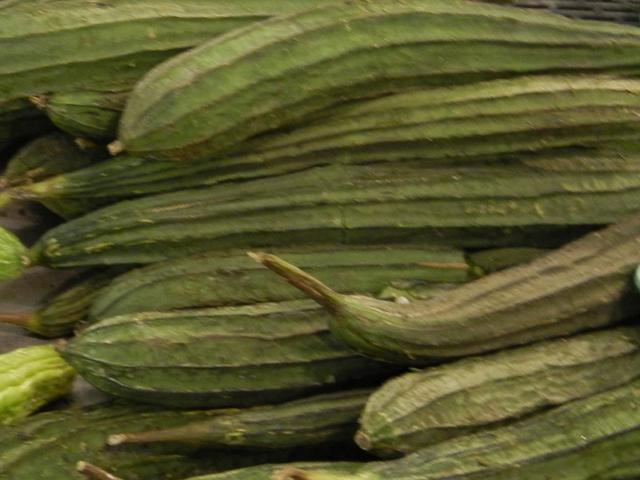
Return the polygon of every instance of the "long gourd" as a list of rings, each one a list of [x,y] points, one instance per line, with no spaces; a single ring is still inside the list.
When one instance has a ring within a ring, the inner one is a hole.
[[[269,281],[270,273],[248,258],[245,251],[228,251],[224,250],[172,260],[150,265],[119,276],[95,296],[92,304],[90,316],[93,321],[123,314],[152,310],[164,311],[173,309],[260,303],[305,298],[300,291],[283,283],[275,284]],[[467,281],[473,277],[461,251],[453,248],[385,245],[378,247],[351,247],[319,246],[275,250],[286,258],[303,265],[322,278],[331,279],[347,291],[376,293],[388,284],[416,281],[435,283],[444,282],[458,283]]]
[[[533,417],[499,429],[456,438],[418,451],[402,459],[385,462],[372,462],[361,467],[356,472],[342,473],[330,473],[303,468],[283,468],[272,476],[272,480],[376,480],[383,479],[414,480],[475,479],[490,480],[560,478],[564,480],[580,480],[624,478],[635,478],[640,470],[637,459],[640,452],[640,412],[636,407],[640,397],[640,384],[636,381],[622,387],[569,403]],[[618,477],[614,473],[627,475]]]
[[[211,157],[234,148],[252,136],[301,122],[321,110],[342,102],[390,93],[410,87],[447,85],[521,74],[544,74],[550,71],[583,73],[603,71],[609,73],[638,73],[640,64],[640,35],[635,28],[569,20],[552,15],[459,0],[403,1],[384,0],[373,2],[351,2],[327,6],[273,19],[208,42],[153,69],[136,85],[125,108],[119,130],[119,140],[110,145],[113,152],[124,150],[140,155],[161,159],[188,160]]]
[[[79,480],[85,478],[74,469],[77,462],[83,460],[97,463],[130,480],[172,480],[189,476],[267,462],[281,462],[296,458],[287,450],[258,453],[250,452],[209,451],[201,455],[195,448],[175,445],[109,447],[106,443],[108,436],[125,428],[137,432],[162,426],[166,428],[181,426],[197,420],[204,420],[220,413],[215,411],[175,411],[130,404],[104,404],[85,408],[75,408],[38,414],[17,424],[0,428],[0,480],[32,480],[42,478],[49,480]]]
[[[89,312],[94,300],[99,294],[102,288],[107,286],[118,273],[122,273],[124,269],[115,267],[110,269],[97,270],[86,272],[74,277],[46,297],[35,311],[26,313],[0,313],[0,322],[18,325],[39,336],[52,338],[69,335],[80,323],[88,320]]]
[[[104,264],[148,263],[213,249],[286,246],[317,243],[354,244],[427,243],[477,247],[560,244],[578,227],[584,231],[593,225],[611,223],[637,210],[640,200],[639,163],[623,158],[616,158],[593,165],[541,160],[509,166],[426,169],[420,165],[331,165],[284,176],[152,196],[112,205],[66,223],[49,231],[28,251],[12,242],[0,251],[7,259],[4,277],[17,273],[25,265],[42,264],[57,267]],[[13,247],[19,255],[10,254]]]
[[[369,360],[351,351],[335,340],[328,331],[327,315],[311,301],[301,300],[289,302],[167,312],[147,312],[120,316],[104,320],[89,327],[62,348],[62,355],[86,380],[107,393],[139,401],[177,407],[198,407],[247,406],[293,399],[325,389],[335,389],[341,386],[384,378],[398,368]]]
[[[355,439],[362,448],[384,455],[407,454],[433,444],[476,431],[484,431],[518,421],[520,418],[535,415],[552,407],[624,385],[640,377],[640,330],[632,327],[603,331],[543,342],[486,356],[473,357],[456,362],[411,373],[392,379],[372,394],[360,419],[360,429]]]
[[[153,1],[120,0],[104,4],[79,0],[62,0],[54,3],[36,0],[0,5],[0,43],[3,53],[3,61],[0,67],[0,99],[10,99],[53,92],[104,91],[116,91],[129,88],[153,66],[181,52],[231,30],[277,15],[298,10],[318,3],[301,0],[280,0],[266,3],[259,0],[242,0],[231,2],[221,0]],[[78,50],[79,43],[86,47]]]
[[[254,254],[255,258],[285,278],[323,306],[332,314],[331,329],[336,336],[361,353],[377,358],[411,364],[431,361],[435,358],[447,358],[471,355],[573,333],[618,322],[640,312],[640,297],[632,287],[633,272],[640,259],[640,251],[637,247],[640,236],[640,212],[607,228],[590,234],[527,264],[492,274],[426,301],[403,305],[374,299],[369,297],[339,294],[294,266],[272,255]],[[637,211],[640,206],[636,203],[632,205]]]
[[[71,367],[64,361],[51,345],[40,345],[20,348],[0,356],[0,425],[13,423],[29,415],[48,403],[69,393],[75,373]]]
[[[640,81],[588,76],[558,76],[522,77],[445,88],[433,88],[394,94],[380,99],[358,102],[325,113],[326,117],[306,126],[251,141],[243,146],[244,153],[211,161],[194,161],[179,165],[169,161],[152,162],[130,155],[119,156],[108,162],[35,184],[7,191],[3,196],[34,200],[74,198],[108,201],[244,179],[271,176],[327,163],[369,163],[375,161],[401,161],[421,159],[430,165],[495,161],[503,157],[512,158],[531,157],[533,152],[543,152],[548,157],[597,159],[623,155],[638,159],[638,152],[622,152],[618,146],[622,138],[637,138],[640,124],[635,112],[639,107]]]
[[[135,433],[117,433],[109,436],[107,441],[111,446],[127,444],[184,443],[201,447],[261,450],[283,449],[326,444],[334,448],[351,442],[357,427],[357,420],[371,391],[370,389],[360,389],[318,395],[277,405],[263,406],[221,414],[209,419],[201,420],[175,428],[166,428]]]

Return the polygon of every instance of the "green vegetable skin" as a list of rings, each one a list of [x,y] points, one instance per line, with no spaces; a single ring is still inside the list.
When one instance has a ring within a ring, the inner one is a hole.
[[[486,431],[541,412],[551,407],[627,384],[640,377],[640,330],[633,328],[623,328],[573,336],[468,359],[403,375],[387,382],[371,396],[360,420],[361,428],[355,439],[362,448],[386,455],[411,453],[424,447],[476,431]]]
[[[640,65],[640,32],[631,27],[570,20],[551,15],[471,2],[443,0],[428,1],[412,0],[401,2],[385,0],[373,2],[353,2],[316,9],[270,20],[206,43],[153,69],[134,88],[122,117],[118,140],[111,149],[161,159],[189,160],[211,157],[233,148],[252,136],[301,122],[321,110],[342,102],[384,94],[411,87],[448,85],[506,76],[547,73],[551,71],[584,73],[602,71],[609,73],[637,73]]]
[[[107,286],[116,275],[125,269],[115,267],[110,269],[86,272],[71,279],[42,301],[42,306],[32,313],[16,314],[6,314],[0,313],[0,322],[10,323],[24,327],[31,332],[44,337],[54,338],[71,334],[80,323],[88,320],[89,310],[94,300],[99,294],[102,288]]]
[[[80,409],[69,409],[38,414],[12,426],[0,428],[0,480],[73,480],[85,478],[74,470],[77,462],[83,460],[98,464],[127,480],[172,480],[189,476],[267,462],[282,462],[297,458],[288,451],[263,453],[218,451],[212,450],[201,453],[188,446],[162,445],[109,447],[105,443],[109,435],[126,429],[137,432],[160,427],[176,427],[217,415],[215,411],[181,411],[159,410],[149,406],[109,404]]]
[[[256,0],[240,0],[229,2],[222,0],[149,1],[119,0],[103,4],[78,0],[60,0],[53,3],[45,1],[16,2],[0,5],[0,25],[3,59],[0,69],[0,99],[9,99],[52,92],[107,91],[118,91],[129,88],[150,68],[178,53],[231,30],[279,14],[287,13],[318,3],[301,0],[278,0],[271,2]],[[78,51],[79,42],[88,47]],[[34,51],[43,52],[43,55],[32,55]]]
[[[180,407],[205,407],[248,406],[299,398],[316,392],[385,379],[400,369],[394,366],[369,360],[351,351],[335,340],[328,330],[326,313],[308,300],[234,307],[187,310],[172,312],[149,312],[119,316],[93,324],[68,343],[62,352],[63,357],[88,381],[98,388],[110,394],[144,402]]]
[[[37,200],[54,199],[89,199],[93,201],[114,202],[120,199],[220,183],[225,181],[272,176],[321,164],[341,162],[354,163],[424,159],[430,165],[495,161],[497,156],[513,159],[530,158],[532,152],[544,152],[545,158],[557,158],[561,163],[571,159],[594,162],[624,155],[638,159],[638,150],[623,153],[619,147],[620,139],[630,135],[637,139],[639,120],[632,107],[638,107],[639,80],[622,80],[590,75],[585,78],[568,76],[520,77],[445,88],[432,88],[395,94],[381,99],[365,100],[325,112],[326,117],[289,132],[281,132],[251,141],[243,146],[245,153],[226,158],[177,164],[170,161],[150,161],[125,154],[95,166],[9,191],[4,195]],[[592,149],[584,150],[587,144],[593,145]]]
[[[47,403],[69,393],[74,376],[74,371],[60,356],[51,345],[43,345],[20,348],[0,356],[0,425],[9,424],[26,417]]]
[[[209,447],[268,450],[327,444],[331,444],[335,449],[350,443],[357,428],[357,420],[371,391],[367,389],[361,389],[318,395],[277,405],[255,407],[250,409],[235,411],[175,428],[148,431],[137,433],[123,433],[111,435],[108,440],[109,445],[159,443],[174,442]]]
[[[40,97],[36,100],[39,107],[44,110],[54,125],[71,135],[99,140],[110,140],[116,137],[117,127],[121,112],[124,106],[130,91],[116,92],[105,92],[81,91],[79,92],[61,93]]]
[[[108,156],[107,151],[96,146],[79,147],[73,139],[59,132],[54,132],[34,140],[21,149],[10,159],[1,182],[16,188],[25,187],[39,181],[65,173],[74,171],[97,163]],[[71,218],[91,208],[100,206],[104,201],[89,199],[73,199],[53,197],[42,199],[40,203],[63,218]],[[8,195],[9,190],[0,195],[0,207],[16,198],[20,199],[21,195]]]
[[[500,155],[518,159],[537,151],[549,158],[570,156],[581,161],[625,155],[637,159],[638,152],[621,152],[618,141],[627,135],[638,136],[638,118],[629,108],[638,105],[638,81],[597,77],[542,76],[483,82],[478,84],[400,93],[381,99],[363,101],[331,111],[329,117],[288,133],[283,132],[250,142],[243,147],[247,153],[227,158],[190,162],[180,165],[170,161],[151,162],[134,156],[122,155],[95,166],[8,191],[3,195],[37,200],[52,199],[80,199],[107,202],[149,194],[214,184],[226,181],[271,176],[307,168],[311,165],[341,162],[349,163],[425,159],[430,165],[468,161],[482,162]],[[616,146],[601,151],[602,145],[613,141]],[[585,151],[584,144],[595,144],[600,148]],[[556,148],[580,145],[576,151]]]
[[[63,173],[73,171],[94,164],[100,160],[106,158],[108,154],[96,147],[81,149],[72,138],[59,132],[55,132],[40,137],[30,142],[19,150],[9,161],[2,179],[10,186],[34,182]]]
[[[601,162],[597,169],[585,162],[550,162],[540,159],[515,165],[428,169],[419,164],[331,165],[283,176],[147,197],[106,207],[52,229],[35,244],[28,254],[31,263],[59,267],[91,265],[149,263],[214,249],[270,247],[312,244],[441,244],[476,247],[559,244],[583,232],[595,225],[611,223],[637,210],[640,199],[639,163],[623,157]]]
[[[533,417],[499,429],[456,438],[419,451],[399,460],[368,463],[352,474],[316,472],[312,469],[297,470],[295,476],[282,469],[271,478],[279,480],[369,480],[388,479],[409,480],[480,479],[493,480],[561,478],[565,480],[577,480],[635,478],[640,471],[638,460],[640,453],[640,411],[636,406],[640,399],[640,384],[636,381],[622,387],[569,403]]]
[[[0,228],[0,281],[18,277],[25,266],[29,264],[29,260],[27,256],[28,251],[14,234],[4,229]]]
[[[256,258],[321,304],[332,314],[331,329],[336,336],[356,350],[369,356],[402,363],[417,364],[435,359],[466,356],[565,335],[618,322],[640,312],[640,297],[631,286],[632,272],[640,260],[640,252],[637,246],[640,236],[640,215],[636,214],[610,227],[588,235],[528,264],[492,274],[423,302],[402,305],[361,296],[339,294],[301,270],[272,255],[254,254]]]
[[[179,308],[232,305],[300,299],[305,297],[300,291],[283,283],[273,283],[269,272],[248,258],[245,251],[218,251],[162,262],[131,271],[114,279],[109,286],[97,293],[91,308],[91,320],[98,320],[124,314],[151,310],[164,311]],[[472,277],[462,251],[453,248],[386,245],[378,247],[351,247],[317,246],[276,250],[280,255],[307,268],[324,279],[331,279],[342,291],[376,293],[385,286],[399,282],[466,282]]]

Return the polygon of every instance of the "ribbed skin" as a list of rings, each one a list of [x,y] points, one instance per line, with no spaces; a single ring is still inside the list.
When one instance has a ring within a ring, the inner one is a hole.
[[[307,6],[305,0],[278,0],[270,3],[257,0],[242,0],[230,2],[222,0],[151,1],[119,0],[103,3],[78,0],[61,0],[54,3],[42,0],[34,0],[0,5],[0,48],[3,53],[3,61],[0,67],[0,100],[52,92],[90,90],[115,91],[128,88],[143,74],[155,65],[178,53],[231,30],[263,19]]]
[[[120,316],[97,323],[69,342],[62,354],[84,378],[105,392],[130,399],[170,406],[193,407],[247,406],[296,398],[316,391],[367,380],[384,378],[398,369],[359,356],[336,342],[329,332],[327,324],[328,316],[311,301],[297,301],[226,308],[187,310],[170,313],[149,312]]]
[[[527,264],[491,274],[428,300],[404,305],[381,301],[370,297],[339,294],[290,264],[270,255],[257,256],[261,261],[323,305],[332,313],[331,329],[334,334],[353,348],[372,357],[413,364],[435,359],[466,356],[564,335],[617,322],[640,312],[640,297],[631,284],[633,272],[640,260],[640,215],[636,214],[614,225],[586,236]]]
[[[43,345],[20,348],[0,356],[0,425],[13,423],[29,415],[44,405],[70,392],[74,371],[60,356],[51,345]]]
[[[190,160],[209,157],[232,148],[251,136],[300,122],[316,112],[341,102],[394,92],[407,87],[446,85],[498,77],[555,72],[577,72],[638,73],[640,64],[640,33],[631,27],[568,20],[557,16],[465,1],[384,0],[373,2],[352,2],[321,8],[271,20],[250,28],[241,29],[176,57],[155,68],[136,85],[124,112],[119,132],[120,143],[128,152],[161,159]]]
[[[213,417],[175,428],[146,431],[139,433],[124,433],[113,435],[108,439],[111,445],[161,443],[174,442],[211,448],[216,447],[220,448],[269,450],[326,444],[336,446],[351,442],[357,427],[357,420],[371,391],[372,390],[351,390],[314,396],[277,405],[256,407]]]
[[[74,136],[99,140],[110,140],[116,137],[118,122],[129,92],[103,92],[81,91],[82,92],[59,93],[46,97],[44,108],[52,123],[62,130]]]
[[[248,257],[245,251],[220,251],[163,262],[132,271],[118,277],[95,296],[91,310],[91,319],[97,320],[123,314],[151,310],[164,311],[179,308],[248,304],[299,299],[306,297],[299,290],[282,282],[273,282],[272,274]],[[390,245],[378,247],[351,247],[319,246],[275,251],[285,258],[308,269],[320,278],[333,282],[339,291],[375,294],[387,285],[400,281],[445,282],[458,283],[470,280],[470,272],[462,251],[451,248],[395,246]]]
[[[30,142],[19,150],[9,161],[3,175],[4,179],[8,185],[17,185],[35,182],[56,175],[73,171],[94,164],[99,160],[107,157],[108,153],[98,148],[91,148],[81,149],[72,138],[59,132],[55,132],[40,137]]]
[[[15,235],[6,229],[0,228],[0,281],[3,281],[19,277],[25,267],[28,263],[27,253],[27,249]]]
[[[182,411],[158,410],[151,407],[128,405],[105,405],[83,409],[77,408],[38,414],[14,426],[0,428],[0,480],[79,480],[85,478],[75,470],[76,462],[83,460],[97,464],[128,480],[168,480],[271,461],[287,461],[290,452],[250,453],[237,454],[232,452],[211,451],[199,456],[193,449],[171,445],[140,447],[136,446],[108,447],[105,442],[108,436],[125,428],[131,431],[142,431],[158,427],[177,427],[199,419],[203,420],[218,413],[209,411]]]
[[[367,163],[377,161],[404,161],[422,159],[426,165],[435,165],[495,161],[503,157],[528,156],[535,152],[544,152],[546,156],[592,155],[594,159],[613,154],[597,150],[584,152],[584,146],[617,145],[622,138],[638,138],[640,123],[637,113],[640,109],[640,81],[615,79],[591,75],[585,77],[573,76],[518,77],[514,79],[492,81],[466,86],[425,89],[390,95],[381,99],[362,101],[324,112],[322,118],[290,132],[284,131],[248,142],[242,147],[245,153],[213,160],[179,163],[168,161],[151,162],[141,158],[122,155],[102,164],[17,190],[11,194],[33,199],[69,197],[119,199],[219,183],[226,181],[271,176],[329,163]],[[582,148],[577,152],[570,151],[575,146]],[[616,147],[614,155],[621,154]]]
[[[304,469],[296,471],[296,475],[288,475],[284,469],[274,475],[272,480],[380,480],[384,479],[413,480],[477,479],[488,480],[538,480],[548,478],[561,478],[565,480],[582,480],[636,478],[639,470],[637,459],[640,452],[640,410],[636,407],[640,399],[640,386],[637,381],[625,386],[566,404],[541,414],[500,429],[461,437],[421,450],[402,459],[385,462],[373,462],[365,465],[355,473],[337,473],[327,474],[325,470]]]
[[[110,269],[97,270],[84,273],[66,282],[50,296],[44,299],[42,306],[35,312],[31,314],[26,314],[22,317],[11,316],[11,323],[20,324],[33,333],[45,337],[59,337],[71,334],[78,324],[86,320],[92,303],[103,287],[107,286],[113,278],[124,270],[115,267]],[[0,313],[0,323],[6,319]]]
[[[247,143],[243,150],[263,152],[258,159],[272,163],[334,161],[350,162],[406,160],[419,158],[435,162],[448,159],[452,162],[501,155],[588,144],[600,144],[620,138],[636,138],[640,123],[634,117],[640,106],[640,80],[609,78],[595,75],[577,76],[546,76],[525,77],[438,88],[426,88],[384,96],[380,99],[356,102],[331,110],[309,125],[294,129],[289,133],[263,137]]]
[[[551,407],[624,385],[640,377],[640,329],[625,328],[578,335],[565,339],[548,341],[491,355],[471,358],[394,378],[372,394],[360,420],[361,427],[356,439],[361,447],[386,455],[410,453],[432,444],[480,430],[488,430],[541,412]]]
[[[29,254],[32,262],[58,267],[118,263],[147,263],[218,248],[249,248],[320,243],[349,244],[432,243],[456,246],[485,247],[563,243],[572,227],[611,223],[637,210],[640,203],[640,164],[632,159],[618,157],[599,161],[597,167],[589,162],[538,161],[508,166],[426,169],[419,165],[376,164],[367,166],[332,165],[283,176],[147,197],[110,206],[50,230],[34,245]]]

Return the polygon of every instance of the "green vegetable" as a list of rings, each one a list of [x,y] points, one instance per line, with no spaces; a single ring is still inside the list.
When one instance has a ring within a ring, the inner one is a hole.
[[[636,214],[614,225],[586,236],[527,264],[492,274],[427,300],[404,305],[361,296],[339,294],[294,266],[272,255],[254,254],[255,258],[285,278],[323,306],[332,314],[331,329],[336,336],[356,350],[371,357],[411,364],[430,362],[434,359],[466,356],[565,335],[614,323],[640,313],[640,297],[631,287],[633,270],[640,261],[640,251],[637,246],[640,235],[640,215]]]
[[[240,148],[242,142],[256,135],[303,123],[322,110],[349,101],[392,93],[402,89],[441,86],[524,74],[577,73],[637,74],[640,70],[640,34],[636,28],[570,20],[547,14],[473,2],[442,0],[381,0],[373,2],[345,2],[276,18],[238,30],[179,55],[153,69],[133,89],[120,123],[119,140],[111,144],[112,153],[124,150],[136,155],[160,159],[187,160],[214,158],[224,152]]]
[[[163,0],[116,0],[105,4],[80,0],[60,0],[53,3],[45,1],[12,2],[0,5],[0,25],[3,59],[0,69],[0,100],[57,92],[102,91],[119,91],[128,89],[153,66],[179,53],[232,30],[277,15],[294,11],[318,3],[301,0],[278,0],[271,2],[256,0],[185,0],[178,2]]]
[[[361,447],[385,455],[410,453],[432,444],[480,430],[485,431],[537,414],[558,405],[627,384],[640,377],[640,330],[633,328],[620,328],[542,342],[529,346],[503,351],[490,355],[474,357],[394,378],[372,394],[360,420],[361,427],[356,439]]]
[[[79,275],[66,282],[42,301],[42,306],[32,313],[12,314],[0,314],[0,322],[10,323],[19,325],[36,334],[45,337],[59,337],[71,334],[76,326],[80,323],[87,320],[90,307],[102,288],[107,286],[111,281],[123,269],[111,268],[112,269],[90,271]]]
[[[105,288],[96,295],[91,308],[91,319],[97,320],[128,313],[150,310],[164,311],[179,308],[247,304],[305,298],[300,291],[283,283],[270,282],[271,274],[246,256],[246,252],[224,250],[162,262],[131,271],[116,278]],[[407,281],[442,282],[464,282],[470,279],[469,270],[461,251],[452,248],[393,245],[376,247],[354,247],[320,246],[276,250],[280,255],[307,268],[321,278],[331,280],[342,291],[375,293],[388,284]]]
[[[44,405],[70,392],[74,371],[60,356],[51,345],[39,345],[19,349],[0,355],[0,425],[11,423],[26,417]]]
[[[640,399],[640,384],[636,381],[622,387],[569,403],[511,425],[494,430],[460,437],[423,449],[401,459],[385,462],[372,462],[351,473],[337,473],[326,474],[326,470],[300,469],[284,469],[273,475],[272,480],[376,480],[389,479],[408,480],[427,479],[431,480],[458,479],[505,480],[509,479],[534,480],[549,478],[561,478],[565,480],[617,479],[638,477],[638,456],[640,452],[640,411],[636,406]]]
[[[78,92],[59,93],[48,96],[42,96],[35,99],[39,107],[44,110],[55,126],[74,136],[99,140],[110,140],[116,137],[117,127],[119,119],[129,93],[128,91],[120,92],[109,92],[82,91]]]
[[[327,326],[328,315],[309,300],[232,307],[132,314],[107,319],[90,326],[63,348],[62,355],[84,378],[98,388],[110,394],[134,400],[175,407],[204,407],[249,406],[295,399],[320,391],[382,379],[397,371],[397,367],[369,360],[351,351],[335,340]]]
[[[256,407],[244,410],[234,411],[180,427],[134,433],[122,433],[111,435],[108,440],[109,445],[159,443],[174,442],[209,447],[260,450],[268,450],[327,444],[337,449],[351,441],[357,428],[357,420],[372,390],[351,390],[327,394],[318,395],[277,405]]]
[[[77,462],[83,460],[101,465],[128,480],[168,480],[267,462],[281,462],[301,457],[285,450],[265,453],[214,451],[201,452],[192,447],[175,445],[121,446],[116,448],[105,445],[108,436],[125,428],[133,432],[149,430],[161,426],[165,428],[176,427],[217,415],[217,411],[182,411],[160,410],[152,407],[129,404],[103,404],[92,407],[61,410],[38,414],[14,425],[0,428],[0,480],[32,480],[42,478],[48,480],[68,480],[85,478],[75,468]]]
[[[475,247],[522,246],[550,246],[561,244],[596,225],[608,224],[636,211],[640,200],[640,163],[628,158],[613,158],[600,162],[597,170],[574,161],[548,162],[543,159],[506,166],[478,166],[466,168],[426,168],[419,164],[331,165],[282,176],[146,197],[109,206],[59,226],[46,233],[29,251],[30,263],[59,267],[149,263],[215,249],[300,246],[306,244],[428,244]]]
[[[106,157],[105,152],[101,152],[98,148],[81,148],[69,137],[59,132],[55,132],[40,137],[30,142],[19,150],[9,161],[4,173],[4,181],[11,186],[34,182],[66,172],[70,172],[95,163],[100,159]]]

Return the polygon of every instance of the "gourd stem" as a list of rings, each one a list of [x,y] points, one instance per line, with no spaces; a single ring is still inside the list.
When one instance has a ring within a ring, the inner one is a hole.
[[[258,252],[248,252],[249,256],[284,278],[284,279],[323,306],[331,310],[335,310],[339,304],[339,300],[340,294],[331,289],[326,285],[297,267],[274,255]]]
[[[110,446],[115,446],[125,444],[154,443],[154,442],[185,441],[189,441],[189,429],[179,428],[174,429],[160,430],[154,430],[145,432],[131,433],[122,433],[110,435],[107,440],[107,444]]]
[[[273,480],[355,480],[355,478],[352,474],[347,475],[339,473],[333,473],[321,471],[305,470],[290,466],[277,471],[273,476]]]
[[[28,100],[37,108],[41,110],[42,110],[46,109],[48,102],[48,97],[44,95],[35,95],[28,97]]]
[[[30,322],[31,318],[32,318],[32,314],[28,313],[22,313],[8,314],[0,314],[0,323],[10,324],[20,326],[26,328]]]
[[[120,153],[124,150],[124,146],[119,140],[116,140],[107,145],[108,152],[113,156],[117,155]]]
[[[76,470],[80,473],[86,477],[92,480],[123,480],[103,470],[98,467],[83,461],[79,461],[76,466]]]

